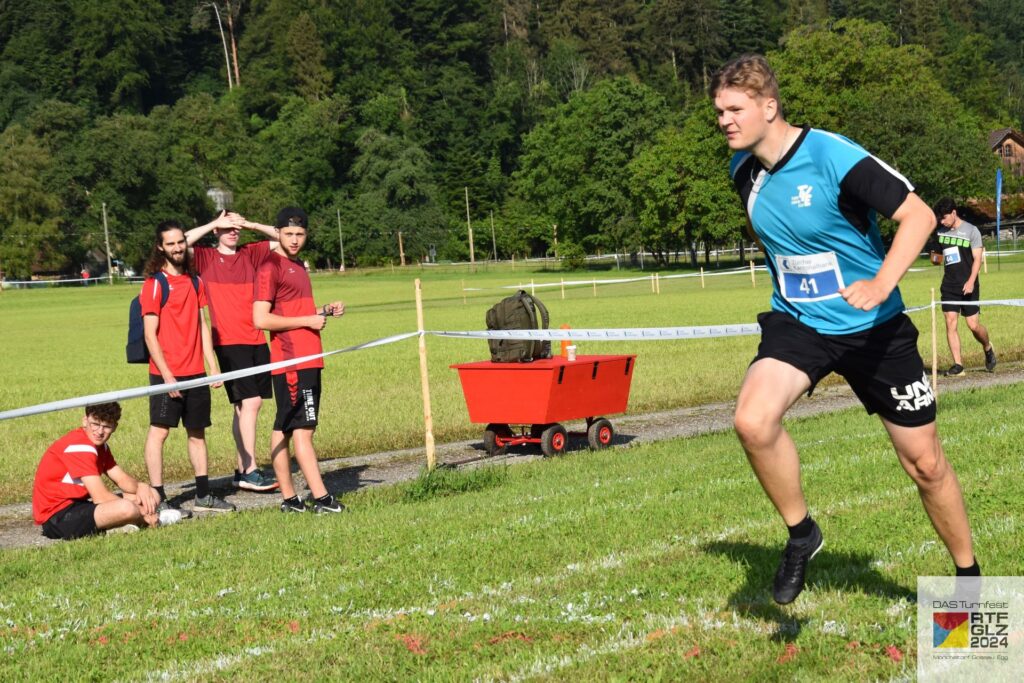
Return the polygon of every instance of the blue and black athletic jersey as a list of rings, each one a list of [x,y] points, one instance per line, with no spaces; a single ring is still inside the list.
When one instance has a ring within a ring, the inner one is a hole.
[[[838,290],[857,281],[875,277],[886,255],[876,220],[877,212],[890,218],[914,188],[906,178],[853,142],[837,134],[805,127],[792,147],[770,172],[749,151],[735,154],[729,170],[751,224],[766,252],[766,263],[773,277],[772,309],[787,312],[822,334],[837,335],[854,333],[880,325],[901,312],[904,307],[898,288],[879,306],[870,311],[859,311],[845,302]]]

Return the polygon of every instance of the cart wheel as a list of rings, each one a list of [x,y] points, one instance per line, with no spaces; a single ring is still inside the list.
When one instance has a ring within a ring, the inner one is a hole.
[[[599,418],[590,424],[587,431],[587,436],[590,447],[595,450],[599,450],[607,447],[612,443],[614,436],[614,430],[610,421],[604,418]]]
[[[564,453],[568,442],[568,435],[566,429],[560,424],[555,423],[544,430],[541,436],[541,448],[544,455],[549,457]]]
[[[507,449],[506,440],[512,437],[512,432],[507,424],[495,423],[491,423],[486,426],[483,437],[484,446],[487,453],[492,456],[501,455],[505,453]]]

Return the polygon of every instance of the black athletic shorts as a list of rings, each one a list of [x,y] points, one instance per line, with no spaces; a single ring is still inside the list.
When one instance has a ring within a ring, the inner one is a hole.
[[[219,363],[221,372],[226,373],[232,371],[250,368],[270,363],[270,353],[267,344],[255,345],[230,345],[218,346],[214,348]],[[267,399],[272,397],[272,386],[270,372],[266,372],[225,382],[226,393],[230,402],[234,404],[248,398],[259,397]]]
[[[976,280],[974,288],[971,294],[964,295],[963,290],[963,283],[942,284],[940,291],[941,301],[950,301],[976,302],[980,300],[980,282]],[[942,303],[941,308],[943,312],[956,312],[965,317],[969,317],[980,313],[980,306],[967,304],[963,305],[949,304]]]
[[[99,530],[96,524],[94,513],[97,506],[89,500],[76,500],[69,506],[53,514],[42,526],[42,533],[46,538],[70,540],[98,534]]]
[[[313,428],[317,427],[321,389],[321,368],[313,368],[287,372],[273,376],[274,394],[276,398],[277,412],[273,430],[289,433],[298,428]]]
[[[818,382],[832,372],[844,377],[869,413],[875,413],[895,424],[909,428],[934,422],[936,413],[934,396],[917,347],[918,331],[909,318],[902,313],[871,329],[847,335],[824,335],[801,323],[787,313],[772,311],[758,315],[762,338],[755,361],[764,358],[773,358],[787,363],[805,372],[811,380],[810,395]]]
[[[181,391],[181,398],[171,398],[167,393],[150,396],[150,422],[151,426],[177,427],[180,422],[187,429],[204,429],[211,426],[211,404],[210,387],[205,386]],[[150,374],[150,386],[164,383],[161,376]],[[175,378],[180,381],[205,377],[205,374]]]

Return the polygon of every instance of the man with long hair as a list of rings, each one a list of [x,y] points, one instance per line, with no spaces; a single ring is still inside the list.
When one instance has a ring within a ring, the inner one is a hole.
[[[193,276],[184,231],[176,221],[166,221],[157,225],[153,250],[145,269],[146,278],[140,296],[146,344],[150,354],[150,385],[167,384],[205,377],[204,358],[212,373],[219,374],[209,327],[202,310],[207,304],[205,287],[200,278]],[[205,385],[187,390],[176,390],[150,397],[150,426],[146,440],[144,454],[150,481],[159,494],[161,510],[172,507],[167,500],[163,484],[163,447],[171,429],[181,423],[187,432],[187,449],[195,474],[196,495],[192,510],[215,512],[233,511],[235,507],[209,492],[208,457],[204,430],[210,426],[210,387]]]
[[[773,278],[772,311],[757,316],[763,333],[757,354],[747,371],[736,402],[735,427],[754,473],[788,528],[790,536],[773,582],[773,597],[780,605],[792,602],[804,588],[806,565],[824,545],[822,532],[810,515],[801,485],[799,455],[781,420],[803,393],[810,394],[821,379],[834,372],[845,378],[869,413],[878,413],[902,465],[916,484],[925,509],[954,562],[957,575],[978,575],[966,510],[957,477],[945,457],[936,431],[934,398],[917,346],[918,331],[907,317],[897,284],[921,251],[936,222],[931,210],[914,192],[908,180],[855,143],[834,133],[788,124],[783,114],[776,77],[763,55],[745,55],[727,63],[715,75],[709,88],[720,127],[734,155],[729,169],[754,233],[765,250],[765,262]],[[876,220],[876,212],[894,220],[899,225],[891,247],[886,254]]]

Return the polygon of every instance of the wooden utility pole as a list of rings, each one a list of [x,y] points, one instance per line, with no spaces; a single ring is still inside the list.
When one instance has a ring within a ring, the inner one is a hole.
[[[235,77],[234,82],[235,86],[240,85],[240,79],[238,63],[237,48],[233,27],[232,9],[230,0],[225,0],[226,14],[227,16],[228,30],[231,46],[231,51]]]
[[[468,195],[468,186],[464,187],[465,193],[465,198],[467,221],[467,225],[469,246],[470,260],[471,264],[475,264],[474,245],[470,216],[470,211]]]
[[[337,215],[338,231],[339,235],[340,255],[340,260],[341,260],[339,272],[345,272],[344,253],[343,240],[342,225],[340,217],[340,209],[336,209]]]
[[[403,244],[402,237],[402,232],[398,230],[398,243],[400,254],[400,266],[404,267],[406,265],[405,260]]]
[[[109,239],[109,234],[105,201],[102,204],[102,213],[104,230],[106,255],[108,271],[108,280],[109,284],[113,285],[112,261],[111,257]]]
[[[493,217],[493,211],[490,211],[490,220],[492,236],[492,241],[493,257],[495,262],[497,262],[496,241],[495,235],[495,231]]]

